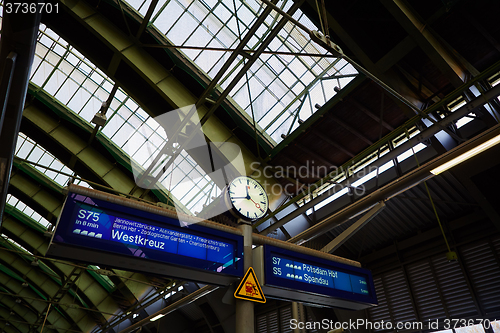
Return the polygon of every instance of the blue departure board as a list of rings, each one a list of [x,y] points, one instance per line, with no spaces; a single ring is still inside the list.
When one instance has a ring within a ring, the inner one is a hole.
[[[88,248],[106,253],[113,253],[125,256],[149,260],[226,275],[243,276],[243,263],[242,259],[243,247],[243,236],[236,235],[163,216],[74,193],[69,193],[53,238],[52,243]],[[99,264],[99,255],[94,258],[89,258],[89,262]]]
[[[264,247],[265,275],[265,286],[275,286],[317,294],[325,295],[362,303],[373,304],[377,304],[371,272],[365,269],[319,258],[267,245]]]
[[[273,274],[275,277],[287,279],[306,284],[346,291],[364,295],[369,295],[369,293],[366,276],[345,273],[338,270],[309,264],[296,260],[291,260],[279,254],[272,255],[272,264]]]

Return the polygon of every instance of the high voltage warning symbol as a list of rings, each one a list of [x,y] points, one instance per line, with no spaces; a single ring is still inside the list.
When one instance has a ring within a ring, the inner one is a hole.
[[[256,302],[265,303],[266,301],[265,297],[262,291],[253,269],[254,268],[250,267],[236,290],[234,294],[235,298]]]

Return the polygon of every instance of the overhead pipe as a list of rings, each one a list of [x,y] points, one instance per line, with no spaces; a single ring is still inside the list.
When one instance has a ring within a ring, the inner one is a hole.
[[[500,85],[498,85],[464,105],[437,123],[429,127],[420,133],[381,157],[369,165],[357,172],[364,175],[369,173],[375,167],[379,167],[396,158],[419,143],[423,142],[442,130],[442,126],[449,126],[455,121],[472,112],[476,108],[481,106],[488,101],[497,97],[500,93]],[[260,234],[266,235],[275,230],[281,227],[301,214],[305,213],[309,209],[326,199],[337,192],[338,187],[345,188],[360,177],[354,176],[341,182],[323,194],[318,196],[294,211],[280,219],[280,220],[261,231]]]

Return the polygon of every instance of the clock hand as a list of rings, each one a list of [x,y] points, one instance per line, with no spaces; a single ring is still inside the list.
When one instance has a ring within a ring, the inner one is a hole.
[[[246,195],[245,197],[232,197],[232,199],[247,199]]]
[[[260,204],[256,203],[253,199],[250,198],[251,201],[255,204],[256,208],[260,209]]]
[[[251,200],[250,196],[249,195],[249,186],[247,186],[249,185],[245,186],[246,190],[246,199],[250,199]]]
[[[250,198],[251,201],[255,204],[256,208],[260,209],[263,213],[264,211],[260,206],[260,204],[255,202],[254,200]]]

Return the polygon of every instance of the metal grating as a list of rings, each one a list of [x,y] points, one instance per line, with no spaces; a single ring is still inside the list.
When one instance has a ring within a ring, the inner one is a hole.
[[[374,279],[374,284],[377,296],[378,302],[378,307],[370,308],[368,312],[370,318],[372,322],[380,322],[382,321],[387,322],[391,322],[390,309],[385,293],[382,281],[382,277],[378,277]]]
[[[368,310],[371,321],[411,322],[432,320],[450,318],[495,318],[500,310],[500,289],[497,282],[500,275],[500,237],[490,240],[484,240],[480,242],[459,247],[459,258],[461,262],[448,262],[443,253],[425,260],[406,265],[408,282],[405,281],[404,271],[400,268],[373,278],[380,306]],[[416,310],[413,308],[412,297],[415,303]]]
[[[442,319],[446,318],[446,314],[437,284],[433,275],[430,261],[426,261],[424,262],[416,263],[408,266],[407,270],[410,283],[418,310],[422,321],[426,321],[432,319]]]
[[[278,316],[278,312],[279,311],[275,310],[274,311],[266,313],[266,314],[258,316],[257,319],[257,333],[280,333],[279,329]]]
[[[498,300],[500,299],[500,288],[498,281],[500,274],[500,264],[498,258],[498,248],[500,240],[498,238],[491,242],[485,242],[473,244],[462,248],[461,253],[463,259],[469,275],[472,284],[485,315],[488,316],[488,313],[499,311],[500,307]]]
[[[383,276],[374,279],[377,296],[379,303],[377,307],[369,309],[369,315],[372,322],[387,322],[389,321],[395,324],[399,322],[416,322],[417,318],[412,305],[411,297],[403,271],[401,269],[384,274]]]
[[[281,328],[280,332],[283,333],[291,333],[292,331],[290,327],[290,321],[292,317],[291,307],[288,306],[280,309],[280,328]]]
[[[292,319],[292,315],[291,306],[286,306],[278,309],[274,309],[266,313],[256,316],[256,333],[291,333],[292,331],[290,327],[290,320]]]
[[[443,295],[444,302],[449,315],[452,318],[464,318],[470,316],[480,315],[475,305],[463,273],[459,264],[454,262],[450,263],[447,261],[444,255],[440,255],[433,258],[431,261],[434,268],[438,285]]]

